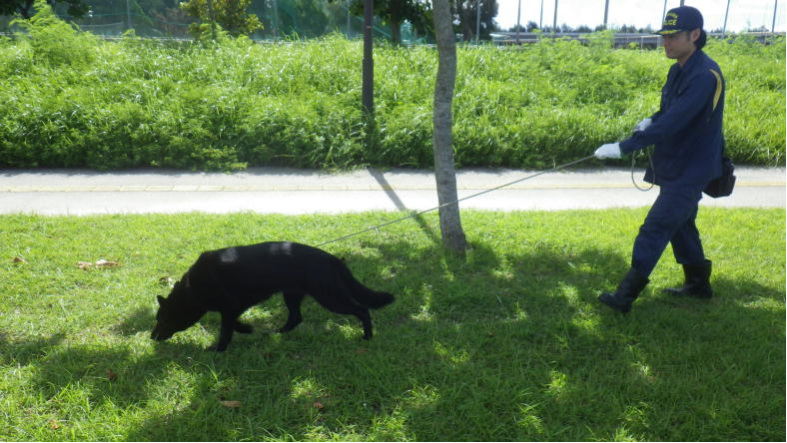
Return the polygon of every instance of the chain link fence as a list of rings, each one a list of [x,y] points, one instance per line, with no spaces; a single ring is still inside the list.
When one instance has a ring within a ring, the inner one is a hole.
[[[302,39],[318,37],[332,33],[341,33],[350,38],[362,37],[363,18],[352,13],[349,0],[338,0],[330,2],[323,0],[253,0],[247,12],[257,16],[265,27],[249,36],[255,40]],[[55,10],[60,17],[76,24],[82,30],[106,37],[117,37],[130,30],[140,37],[190,39],[189,26],[196,21],[184,13],[177,5],[177,1],[124,0],[102,1],[87,1],[90,11],[83,17],[70,17],[63,6],[56,6]],[[375,18],[373,32],[376,38],[391,38],[390,29],[379,18]],[[405,23],[402,27],[402,39],[408,42],[423,41],[423,36],[416,35],[411,24]],[[0,33],[10,34],[16,30],[12,24],[14,17],[0,15]],[[145,7],[149,4],[159,6]]]
[[[341,33],[350,38],[362,37],[363,18],[353,13],[351,0],[252,0],[247,12],[257,16],[263,24],[264,28],[253,33],[250,38],[261,41],[271,41],[315,38],[331,33]],[[84,0],[91,10],[81,18],[70,17],[65,6],[58,4],[55,9],[59,16],[76,24],[83,30],[105,37],[117,37],[132,29],[137,36],[153,38],[191,39],[188,26],[196,21],[178,8],[179,0]],[[526,31],[524,19],[521,32],[506,32],[504,23],[512,18],[505,14],[511,6],[526,0],[494,0],[500,5],[497,19],[500,30],[491,34],[493,42],[499,44],[521,44],[537,40],[541,35]],[[638,46],[642,48],[658,46],[658,37],[644,29],[627,30],[619,29],[615,39],[619,46]],[[401,29],[402,42],[406,44],[431,43],[427,36],[417,34],[413,26],[405,22]],[[555,33],[549,33],[549,25],[545,23],[545,37],[562,37],[583,40],[585,25],[573,30],[558,26]],[[376,16],[372,27],[375,38],[390,39],[392,33],[389,26]],[[784,14],[784,5],[775,0],[759,15],[772,12],[773,24]],[[616,0],[594,0],[593,10],[599,9],[599,19],[606,18],[605,7],[614,8]],[[672,0],[650,4],[651,14],[657,14],[669,7],[676,6],[679,2]],[[8,34],[16,31],[11,23],[14,17],[0,16],[0,33]],[[729,11],[729,2],[717,1],[708,13]],[[544,16],[544,8],[558,8],[557,0],[542,0],[540,15]],[[708,30],[712,36],[724,37],[726,30],[712,26]],[[562,1],[560,5],[561,12],[572,6],[571,2]],[[765,42],[770,34],[761,32],[758,37]],[[589,0],[582,0],[582,7],[588,7]],[[761,26],[756,31],[773,31]],[[561,19],[555,14],[554,22],[559,24]],[[468,18],[475,23],[475,16]],[[733,14],[737,6],[733,5]],[[770,14],[767,21],[770,26]]]

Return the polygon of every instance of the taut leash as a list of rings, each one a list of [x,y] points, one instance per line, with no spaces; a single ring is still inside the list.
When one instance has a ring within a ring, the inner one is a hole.
[[[375,226],[353,233],[328,241],[315,245],[318,247],[337,242],[368,232],[375,230],[410,219],[415,218],[424,214],[452,205],[493,192],[536,177],[562,169],[588,160],[595,157],[595,155],[592,155],[560,165],[554,167],[511,182],[500,185],[454,201],[448,202],[432,208],[424,210]]]

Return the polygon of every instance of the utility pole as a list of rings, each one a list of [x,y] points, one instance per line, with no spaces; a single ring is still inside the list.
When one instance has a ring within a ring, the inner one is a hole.
[[[558,0],[555,0],[554,16],[553,21],[553,33],[555,33],[557,29],[556,25],[557,21],[558,11]]]
[[[774,5],[774,10],[772,24],[772,28],[771,33],[774,33],[775,31],[775,24],[777,13],[778,4],[778,0],[775,0]]]
[[[374,112],[373,87],[373,40],[372,31],[373,9],[373,0],[365,0],[364,5],[364,35],[362,77],[362,102],[365,113],[370,117]]]
[[[541,0],[540,18],[539,21],[539,30],[542,30],[543,28],[543,16],[544,4],[544,0]]]
[[[606,0],[605,3],[604,19],[603,23],[605,31],[607,28],[608,20],[609,0]]]
[[[520,37],[521,21],[521,0],[518,0],[517,20],[516,37],[516,43],[519,44]]]
[[[728,0],[727,3],[724,20],[723,25],[722,34],[722,38],[726,38],[726,29],[728,16],[731,0]]]

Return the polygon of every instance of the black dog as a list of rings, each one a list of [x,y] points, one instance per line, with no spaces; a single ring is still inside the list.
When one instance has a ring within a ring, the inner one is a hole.
[[[372,324],[369,309],[382,307],[394,301],[392,294],[370,290],[355,279],[345,264],[335,256],[314,247],[290,242],[267,242],[254,245],[234,247],[204,252],[176,284],[167,299],[158,296],[159,308],[151,338],[160,341],[166,340],[176,333],[193,325],[208,311],[218,311],[221,315],[221,329],[216,351],[225,351],[232,338],[233,332],[252,333],[251,327],[238,321],[238,317],[250,307],[267,299],[277,292],[282,292],[289,312],[288,319],[279,332],[288,332],[302,322],[300,305],[305,295],[311,295],[321,305],[332,312],[356,316],[363,324],[365,340],[372,338]]]

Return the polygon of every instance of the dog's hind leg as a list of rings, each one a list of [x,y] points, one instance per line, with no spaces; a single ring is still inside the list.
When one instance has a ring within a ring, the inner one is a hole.
[[[285,303],[288,309],[288,318],[284,326],[277,331],[283,333],[289,332],[302,322],[302,317],[300,309],[300,305],[306,294],[301,292],[284,292],[283,295]]]
[[[351,314],[354,315],[361,321],[363,326],[364,332],[363,338],[366,340],[372,339],[372,323],[370,313],[368,309],[359,310]]]
[[[235,332],[241,333],[244,334],[251,334],[253,331],[253,327],[249,325],[236,320],[235,323],[234,328]]]

